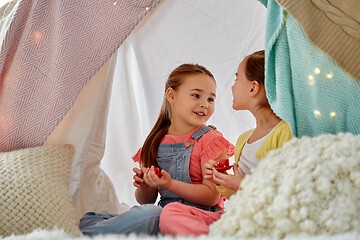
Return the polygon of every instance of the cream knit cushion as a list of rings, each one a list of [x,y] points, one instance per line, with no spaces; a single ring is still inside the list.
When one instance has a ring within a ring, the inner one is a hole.
[[[355,231],[360,231],[360,135],[339,133],[338,135],[322,135],[314,138],[304,137],[300,139],[292,139],[281,148],[270,152],[260,163],[253,173],[245,178],[241,184],[242,189],[232,196],[229,201],[228,209],[217,222],[210,226],[210,235],[234,236],[239,237],[261,237],[280,238],[295,235],[316,235],[327,234],[332,235]]]
[[[62,146],[44,146],[18,150],[10,152],[0,153],[0,236],[4,237],[13,234],[26,234],[38,228],[43,229],[52,229],[56,227],[76,236],[82,236],[74,216],[75,212],[72,199],[68,191],[70,170],[74,149],[72,145],[66,145]]]

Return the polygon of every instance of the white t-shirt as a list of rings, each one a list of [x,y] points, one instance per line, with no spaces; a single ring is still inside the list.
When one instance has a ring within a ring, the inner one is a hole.
[[[271,130],[267,135],[250,144],[249,145],[248,140],[247,140],[242,150],[242,151],[238,164],[240,173],[244,176],[247,174],[251,174],[251,169],[256,168],[259,162],[257,158],[256,157],[256,153],[261,146],[262,145],[273,130]]]

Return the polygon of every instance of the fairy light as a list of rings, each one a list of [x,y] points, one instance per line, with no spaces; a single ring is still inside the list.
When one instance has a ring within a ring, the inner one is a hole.
[[[116,0],[115,2],[113,2],[114,7],[117,3]]]
[[[35,32],[34,35],[35,41],[38,42],[40,41],[41,37],[41,36],[40,32]]]
[[[327,75],[326,73],[326,77],[329,79],[332,79],[333,77],[333,73],[329,73]]]
[[[336,112],[330,112],[330,117],[336,117]]]
[[[316,68],[315,68],[314,72],[317,76],[320,72],[320,69],[318,67]]]
[[[147,12],[150,8],[151,5],[152,7],[153,1],[154,0],[151,0],[149,4],[145,5],[133,3],[135,2],[133,1],[126,0],[127,4],[134,7],[138,8],[142,8],[146,10]]]
[[[308,83],[310,86],[314,85],[315,81],[314,77],[311,75],[309,75],[308,79]]]
[[[320,117],[321,115],[320,111],[318,110],[314,110],[314,116],[316,117]]]

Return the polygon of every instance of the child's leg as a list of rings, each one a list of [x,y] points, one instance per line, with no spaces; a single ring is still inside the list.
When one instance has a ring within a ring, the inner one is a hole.
[[[213,212],[207,211],[194,207],[182,204],[183,203],[174,202],[166,205],[161,213],[160,222],[159,226],[160,230],[163,234],[169,234],[174,236],[179,235],[192,236],[196,236],[204,234],[208,234],[209,230],[209,225],[215,221],[219,219],[223,212],[224,211],[217,212]]]
[[[98,223],[107,220],[111,218],[120,215],[118,214],[112,214],[102,213],[88,212],[80,219],[80,223],[79,225],[80,229],[97,224]]]
[[[135,206],[129,210],[121,214],[103,221],[99,222],[94,225],[85,227],[81,229],[82,233],[85,235],[89,235],[91,236],[101,234],[128,234],[135,233],[137,234],[142,233],[146,234],[155,235],[159,233],[159,219],[162,208],[158,206],[151,204],[145,204],[147,205]]]

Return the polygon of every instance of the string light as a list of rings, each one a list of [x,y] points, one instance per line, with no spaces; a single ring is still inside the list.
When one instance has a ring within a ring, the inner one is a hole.
[[[318,67],[316,68],[315,68],[314,72],[317,76],[320,72],[320,69]]]
[[[336,116],[336,112],[331,112],[330,115],[330,117],[335,117]]]
[[[326,73],[326,77],[329,79],[332,79],[333,77],[333,73],[329,73],[327,75]]]
[[[153,1],[154,0],[149,1],[151,2],[145,6],[139,4],[135,4],[128,1],[130,0],[126,0],[127,4],[131,6],[139,8],[143,8],[147,11],[149,10],[151,5],[152,5]],[[118,0],[115,0],[113,3],[114,7],[115,5],[116,7]]]
[[[149,1],[150,3],[144,6],[145,5],[143,5],[132,3],[133,1],[126,0],[126,2],[130,5],[134,7],[140,8],[144,8],[147,12],[149,10],[151,5],[153,4],[153,0]]]
[[[313,76],[311,75],[309,75],[308,79],[308,83],[311,87],[315,82],[315,80]]]
[[[35,32],[34,35],[35,41],[38,42],[40,41],[41,37],[41,36],[40,32]]]
[[[320,117],[321,115],[320,111],[318,110],[314,110],[314,116],[316,117]]]

